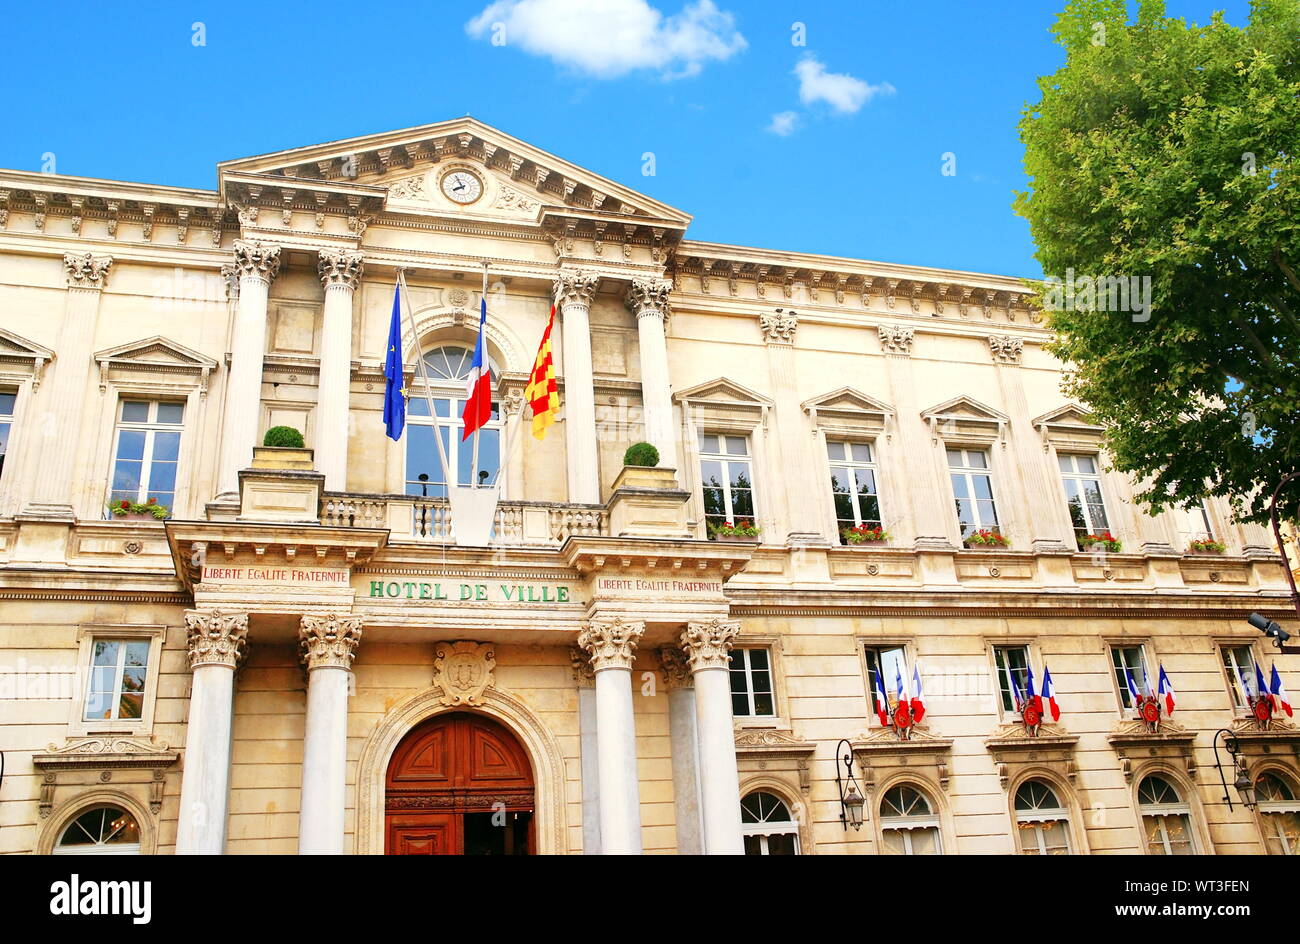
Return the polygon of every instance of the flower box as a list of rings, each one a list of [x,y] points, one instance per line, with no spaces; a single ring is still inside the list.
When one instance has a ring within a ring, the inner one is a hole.
[[[733,534],[727,535],[714,533],[710,540],[721,543],[744,543],[755,544],[759,543],[759,537],[755,535],[750,536]]]
[[[998,531],[983,529],[973,533],[962,542],[967,549],[990,550],[1004,549],[1010,546],[1010,541]]]
[[[709,525],[709,536],[711,540],[727,543],[758,543],[760,530],[757,525],[746,519],[735,523],[728,521],[721,525]]]
[[[107,508],[110,517],[115,520],[129,520],[162,521],[170,517],[170,509],[157,503],[156,499],[150,498],[144,503],[138,503],[125,500],[114,501]]]
[[[1118,553],[1122,551],[1122,543],[1108,531],[1097,534],[1089,534],[1076,539],[1080,552],[1094,552],[1100,544],[1100,549],[1110,553]]]
[[[1226,549],[1226,545],[1220,542],[1208,540],[1201,541],[1199,540],[1190,543],[1186,552],[1190,554],[1213,556],[1222,555]]]
[[[841,532],[842,543],[846,546],[883,545],[890,540],[891,535],[881,527],[871,528],[861,525],[853,528],[845,529]]]

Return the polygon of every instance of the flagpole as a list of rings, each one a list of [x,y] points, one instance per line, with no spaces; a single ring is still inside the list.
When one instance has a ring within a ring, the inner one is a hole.
[[[489,486],[495,485],[513,453],[513,448],[515,441],[515,430],[510,422],[502,413],[504,430],[502,438],[501,455],[496,473],[489,482]],[[559,292],[558,287],[553,293],[552,300],[552,309],[558,309]],[[519,422],[515,426],[522,427],[523,419],[523,409],[521,405]]]
[[[424,392],[443,474],[444,484],[449,499],[452,480],[449,474],[448,460],[445,446],[442,439],[427,373],[413,319],[413,314],[409,300],[409,290],[405,278],[405,267],[398,267],[398,280],[405,303],[407,324],[415,348],[417,372],[424,387]]]
[[[482,312],[486,307],[486,298],[488,287],[488,260],[482,260],[483,271],[481,301],[481,314],[479,326],[479,338],[475,340],[477,345],[483,345],[484,351],[483,363],[480,369],[489,373],[489,417],[491,408],[490,398],[492,393],[491,386],[491,375],[486,347],[482,338],[482,333],[485,328]],[[481,427],[475,431],[472,452],[472,474],[471,487],[478,488],[479,447],[481,436]],[[498,475],[501,462],[498,461]]]

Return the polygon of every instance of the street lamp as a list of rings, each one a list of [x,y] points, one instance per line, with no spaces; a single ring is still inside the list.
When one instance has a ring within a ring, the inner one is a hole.
[[[1219,741],[1222,737],[1224,747],[1230,757],[1230,762],[1236,771],[1233,786],[1237,792],[1243,807],[1248,810],[1253,810],[1256,805],[1254,784],[1249,772],[1236,735],[1227,729],[1221,729],[1215,733],[1213,741],[1216,758],[1216,764],[1224,791],[1223,800],[1228,804],[1230,811],[1234,809],[1228,788],[1219,751]]]
[[[859,789],[853,770],[853,756],[851,744],[844,738],[836,746],[836,781],[839,792],[841,809],[840,818],[845,831],[851,824],[855,831],[859,831],[863,823],[865,801]],[[841,744],[847,749],[841,756],[840,751]]]

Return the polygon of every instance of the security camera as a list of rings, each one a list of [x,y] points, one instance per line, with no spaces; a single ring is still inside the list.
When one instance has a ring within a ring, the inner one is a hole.
[[[1247,620],[1250,625],[1269,637],[1275,639],[1276,644],[1280,646],[1292,636],[1277,623],[1268,619],[1257,613],[1251,613]]]

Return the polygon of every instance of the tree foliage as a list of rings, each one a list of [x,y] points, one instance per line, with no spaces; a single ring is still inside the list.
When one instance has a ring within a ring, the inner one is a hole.
[[[1230,496],[1243,518],[1266,521],[1268,497],[1279,478],[1300,467],[1300,136],[1300,0],[1254,0],[1246,27],[1231,26],[1218,14],[1204,27],[1167,17],[1162,1],[1144,0],[1130,21],[1123,0],[1071,0],[1053,28],[1067,58],[1061,70],[1038,81],[1042,100],[1025,108],[1020,127],[1031,191],[1017,194],[1016,211],[1028,219],[1045,275],[1064,279],[1069,271],[1090,276],[1151,277],[1149,321],[1126,311],[1107,311],[1099,298],[1064,308],[1040,292],[1055,337],[1049,349],[1069,365],[1065,392],[1088,405],[1108,430],[1106,444],[1115,466],[1141,482],[1140,500],[1154,510],[1209,494]],[[1300,512],[1300,488],[1281,506],[1289,518]]]

